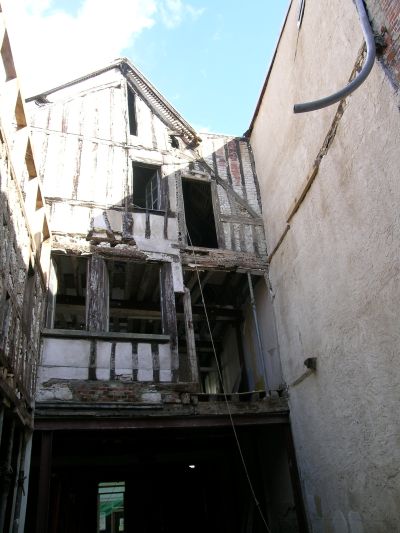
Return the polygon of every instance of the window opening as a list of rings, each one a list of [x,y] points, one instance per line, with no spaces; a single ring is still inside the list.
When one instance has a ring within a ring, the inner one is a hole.
[[[57,281],[54,321],[54,328],[59,329],[84,330],[86,327],[86,312],[85,308],[86,302],[86,287],[87,265],[87,259],[79,257],[70,256],[54,255],[53,260]]]
[[[127,98],[128,110],[129,133],[132,135],[136,136],[137,134],[137,121],[136,114],[135,99],[135,95],[132,90],[128,88]]]
[[[158,210],[161,209],[161,202],[159,182],[159,171],[158,167],[141,166],[139,165],[133,164],[133,202],[134,206],[141,208]]]
[[[125,492],[125,482],[102,482],[98,484],[98,521],[97,533],[117,533],[125,531],[125,508],[124,510],[125,504],[124,500]]]
[[[109,309],[109,331],[113,332],[158,334],[162,334],[161,317],[160,288],[160,266],[152,264],[144,264],[129,262],[107,261],[110,288],[109,293],[110,302]]]
[[[170,141],[171,147],[178,149],[179,149],[179,141],[176,135],[170,135]]]
[[[212,248],[218,248],[218,243],[213,208],[211,186],[210,182],[188,179],[183,179],[182,182],[184,203],[186,226],[189,234],[188,243],[194,246]]]

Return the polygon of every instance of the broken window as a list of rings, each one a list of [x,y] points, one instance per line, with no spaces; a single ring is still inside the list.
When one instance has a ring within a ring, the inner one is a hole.
[[[87,258],[63,255],[53,255],[53,286],[49,294],[49,298],[48,327],[53,327],[57,329],[61,329],[82,330],[86,329],[86,292],[87,262]]]
[[[97,533],[117,533],[125,531],[124,516],[125,512],[124,508],[125,482],[103,482],[98,484],[98,522]]]
[[[127,96],[128,114],[129,131],[130,135],[137,135],[137,121],[136,114],[135,99],[135,95],[132,90],[128,88]]]
[[[133,205],[140,208],[157,210],[161,209],[161,199],[159,179],[159,167],[145,166],[133,164]]]
[[[218,248],[216,229],[213,208],[211,188],[210,182],[183,178],[182,183],[184,204],[187,236],[189,245],[194,246],[212,248]]]
[[[109,331],[116,332],[133,333],[162,334],[160,296],[160,266],[152,264],[144,264],[129,262],[107,261],[109,276]]]

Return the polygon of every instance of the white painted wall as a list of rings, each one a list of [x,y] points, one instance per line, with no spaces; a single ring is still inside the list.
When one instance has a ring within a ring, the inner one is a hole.
[[[399,532],[400,479],[399,351],[400,341],[399,312],[400,284],[399,252],[400,238],[400,185],[399,176],[400,132],[399,98],[380,64],[376,63],[366,83],[348,98],[333,142],[322,161],[316,178],[302,204],[290,223],[290,229],[271,261],[270,272],[284,377],[289,385],[305,371],[303,361],[308,357],[318,357],[318,372],[289,390],[292,426],[310,525],[313,532],[356,533]],[[330,94],[345,84],[355,63],[362,39],[354,2],[307,0],[303,23],[298,35],[296,24],[297,1],[292,6],[251,138],[261,190],[268,248],[270,253],[285,229],[287,212],[310,171],[336,112],[337,106],[299,116],[292,114],[292,104]]]

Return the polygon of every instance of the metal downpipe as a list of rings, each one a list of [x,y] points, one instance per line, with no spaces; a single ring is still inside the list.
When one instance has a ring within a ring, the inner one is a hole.
[[[357,77],[342,89],[331,95],[318,100],[308,102],[294,105],[293,109],[294,113],[300,113],[314,111],[331,105],[338,102],[350,94],[360,86],[365,80],[369,74],[373,66],[376,55],[376,49],[374,36],[368,17],[363,0],[355,0],[356,5],[360,20],[365,41],[367,48],[367,54],[365,62]]]

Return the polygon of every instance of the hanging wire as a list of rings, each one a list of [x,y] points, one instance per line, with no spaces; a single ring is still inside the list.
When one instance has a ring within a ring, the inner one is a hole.
[[[224,386],[222,373],[219,361],[217,355],[212,332],[203,292],[201,281],[196,258],[195,252],[192,248],[192,252],[202,303],[206,319],[207,326],[210,337],[218,374],[224,398],[227,408],[229,418],[232,429],[241,461],[251,494],[265,528],[268,533],[272,533],[265,518],[256,495],[248,470],[241,446],[239,440],[233,418],[227,394]],[[186,223],[185,226],[190,246],[193,248],[192,241]]]

